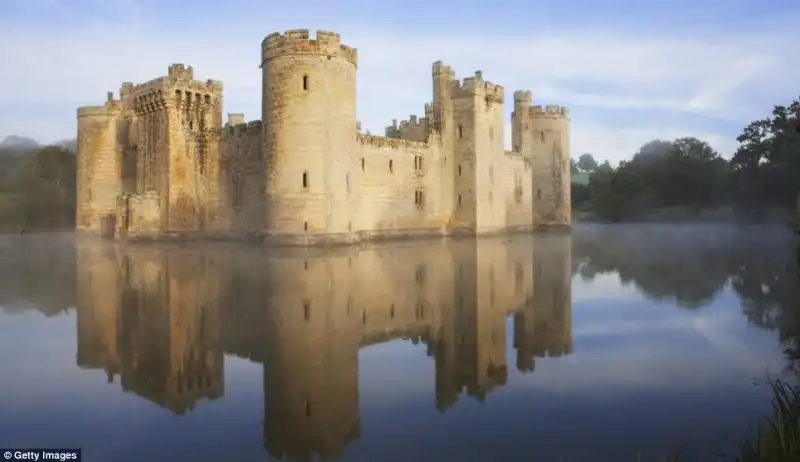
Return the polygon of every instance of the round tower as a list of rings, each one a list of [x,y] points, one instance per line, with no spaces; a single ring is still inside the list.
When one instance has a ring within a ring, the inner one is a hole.
[[[357,131],[356,108],[356,83],[357,53],[355,49],[342,45],[338,34],[319,30],[313,40],[306,29],[268,35],[262,43],[262,117],[264,124],[264,146],[266,173],[267,220],[265,232],[269,235],[308,235],[352,232],[355,199],[348,197],[355,173],[353,153]]]
[[[531,160],[533,177],[534,211],[540,222],[535,224],[571,226],[571,216],[570,121],[568,108],[553,105],[543,106],[534,106],[529,109],[527,120],[522,120],[522,132],[531,132],[534,148]]]
[[[107,234],[113,232],[116,215],[117,197],[122,191],[121,164],[117,151],[117,127],[119,111],[116,106],[82,107],[77,110],[77,150],[76,154],[77,166],[76,191],[76,230],[98,234]]]

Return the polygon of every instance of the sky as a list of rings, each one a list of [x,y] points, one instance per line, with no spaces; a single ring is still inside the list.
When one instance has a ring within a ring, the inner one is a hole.
[[[219,79],[225,84],[225,112],[244,112],[248,120],[260,119],[261,83],[259,60],[261,40],[270,33],[293,29],[330,30],[340,33],[344,43],[359,49],[357,116],[365,129],[380,135],[392,120],[423,114],[424,104],[431,99],[431,64],[439,59],[452,66],[460,79],[481,70],[486,80],[505,86],[507,121],[513,107],[513,90],[532,90],[534,104],[559,104],[571,109],[573,158],[588,152],[613,164],[631,157],[647,140],[694,136],[707,141],[727,158],[737,147],[735,138],[750,121],[769,115],[773,104],[787,104],[800,95],[800,3],[788,0],[671,0],[667,2],[616,0],[459,1],[409,0],[397,2],[307,0],[292,2],[249,0],[0,0],[0,139],[11,133],[47,142],[76,137],[76,106],[103,104],[107,90],[118,92],[122,81],[144,82],[165,74],[170,63],[193,65],[196,79]],[[504,135],[510,146],[510,126]]]

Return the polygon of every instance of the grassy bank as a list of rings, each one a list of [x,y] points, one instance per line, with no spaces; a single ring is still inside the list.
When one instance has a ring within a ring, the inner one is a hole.
[[[737,215],[732,207],[701,208],[689,207],[666,207],[658,209],[654,209],[642,214],[624,219],[618,222],[639,223],[650,223],[699,222],[720,223],[741,221],[741,217]],[[793,216],[788,210],[773,208],[764,211],[763,216],[757,219],[761,222],[787,223],[792,220]],[[608,221],[596,216],[592,210],[585,208],[575,208],[573,212],[573,222],[603,222]]]
[[[794,385],[781,381],[775,381],[771,383],[773,391],[772,412],[754,431],[752,436],[743,443],[739,455],[736,460],[743,462],[795,462],[800,461],[800,386]]]

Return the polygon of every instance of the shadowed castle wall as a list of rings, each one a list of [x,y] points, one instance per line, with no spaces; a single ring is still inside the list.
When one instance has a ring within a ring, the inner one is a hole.
[[[244,122],[244,117],[236,118],[237,115],[229,115],[229,120],[220,135],[221,174],[220,179],[220,200],[224,206],[220,208],[220,222],[225,224],[221,229],[237,233],[243,232],[257,233],[264,229],[266,208],[264,197],[265,179],[263,147],[263,126],[261,121]]]

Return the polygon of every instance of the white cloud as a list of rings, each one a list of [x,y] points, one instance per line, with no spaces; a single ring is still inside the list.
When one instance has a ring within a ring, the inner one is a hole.
[[[438,37],[410,34],[399,36],[359,28],[358,24],[343,24],[337,28],[346,43],[359,48],[359,117],[366,128],[378,133],[394,119],[422,113],[423,104],[430,99],[430,64],[439,58],[452,65],[462,78],[481,68],[488,79],[504,85],[508,96],[507,108],[510,113],[512,91],[530,88],[537,103],[569,105],[573,116],[572,142],[573,154],[590,152],[615,164],[652,138],[669,139],[680,136],[698,136],[728,155],[735,149],[735,133],[721,132],[717,126],[733,121],[734,131],[795,94],[791,84],[800,80],[796,47],[784,46],[788,39],[778,34],[757,36],[740,33],[706,39],[683,36],[672,38],[625,35],[609,29],[567,31],[560,36],[541,37],[534,35],[507,38],[491,33],[452,33]],[[139,20],[113,24],[96,21],[73,26],[67,21],[54,25],[7,27],[0,30],[0,55],[6,64],[0,71],[0,88],[14,89],[0,93],[0,133],[19,133],[49,140],[73,136],[75,106],[102,103],[106,91],[118,88],[121,81],[143,82],[165,73],[168,64],[181,61],[194,66],[198,79],[210,77],[224,81],[227,112],[245,112],[249,118],[259,118],[260,105],[259,43],[266,33],[293,25],[265,22],[256,29],[246,24],[223,24],[210,30],[206,26],[147,29]],[[95,5],[113,5],[113,11],[137,11],[134,1],[116,2],[93,0]],[[701,126],[687,117],[717,119],[716,125]],[[38,106],[46,115],[12,109]],[[754,101],[749,90],[756,88],[762,100]],[[646,114],[662,114],[656,121]]]

